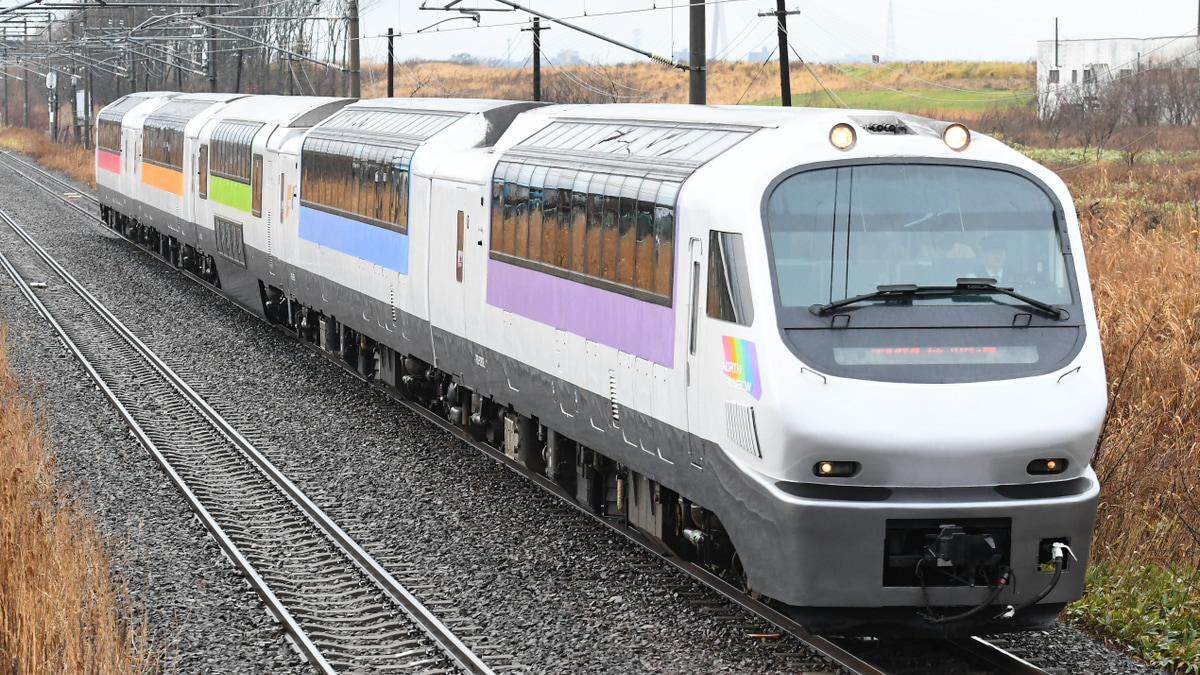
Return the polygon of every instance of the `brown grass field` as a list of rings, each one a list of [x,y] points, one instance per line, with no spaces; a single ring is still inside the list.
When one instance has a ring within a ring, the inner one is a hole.
[[[1034,77],[1033,64],[990,62],[979,63],[933,62],[915,64],[853,65],[813,64],[811,73],[799,62],[791,62],[793,94],[822,91],[813,73],[834,91],[871,89],[869,82],[895,88],[943,90],[938,87],[952,87],[982,92],[1030,87]],[[543,64],[543,100],[565,103],[608,103],[617,102],[650,103],[688,103],[688,72],[652,63],[628,63],[624,64],[558,66]],[[396,96],[471,97],[529,99],[531,66],[522,68],[436,62],[408,62],[396,64],[395,89]],[[715,61],[709,63],[707,75],[707,102],[711,104],[748,103],[779,98],[778,63]],[[373,63],[364,68],[362,89],[364,98],[386,96],[386,64]]]
[[[38,415],[20,381],[10,368],[7,352],[8,335],[0,326],[0,665],[0,670],[22,675],[55,675],[66,673],[105,675],[152,672],[145,642],[128,629],[128,603],[121,586],[110,577],[108,557],[89,516],[54,484],[54,454],[45,442]]]
[[[1149,560],[1195,569],[1200,560],[1200,405],[1200,204],[1200,159],[1127,165],[1123,163],[1095,164],[1063,173],[1076,199],[1097,308],[1110,386],[1110,416],[1094,462],[1104,490],[1096,529],[1097,557],[1108,561]]]

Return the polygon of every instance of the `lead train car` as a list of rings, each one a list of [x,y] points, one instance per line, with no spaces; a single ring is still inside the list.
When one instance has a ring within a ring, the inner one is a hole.
[[[324,120],[277,143],[229,145],[223,163],[265,168],[249,217],[212,204],[218,128],[242,139],[249,109],[264,126],[298,118],[282,100],[265,96],[228,103],[190,134],[183,161],[198,172],[183,196],[192,202],[197,246],[213,263],[209,279],[251,310],[289,329],[384,385],[402,390],[561,486],[603,517],[623,519],[663,545],[764,595],[815,631],[835,633],[964,635],[1044,626],[1081,593],[1099,488],[1089,461],[1106,405],[1106,385],[1095,315],[1071,199],[1058,177],[999,143],[932,120],[877,112],[656,105],[552,106],[505,101],[404,99],[308,104]],[[124,185],[102,190],[108,222],[138,228],[139,197]],[[136,147],[147,101],[131,108],[126,98],[101,113],[127,109],[123,133]]]

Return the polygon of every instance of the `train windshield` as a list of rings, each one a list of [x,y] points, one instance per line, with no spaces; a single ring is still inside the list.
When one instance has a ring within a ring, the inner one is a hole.
[[[785,307],[808,307],[875,292],[880,285],[954,286],[959,278],[989,278],[1024,295],[1049,304],[1070,303],[1072,298],[1051,199],[1032,181],[1014,173],[989,168],[920,164],[881,164],[827,168],[799,173],[783,180],[769,197],[767,220],[780,304]],[[921,304],[950,304],[955,298],[934,295],[913,300]],[[1019,305],[1018,299],[998,294],[989,297],[991,302]]]

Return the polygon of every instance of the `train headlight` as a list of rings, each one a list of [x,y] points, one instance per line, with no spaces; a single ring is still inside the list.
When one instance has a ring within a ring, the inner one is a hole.
[[[1032,475],[1042,475],[1059,474],[1063,472],[1067,469],[1069,463],[1067,459],[1063,458],[1047,458],[1045,459],[1036,459],[1030,462],[1027,466],[1027,472]]]
[[[847,123],[839,123],[832,128],[830,134],[830,142],[837,148],[841,150],[847,150],[855,144],[856,140],[856,134],[853,128]]]
[[[821,477],[851,477],[857,474],[862,467],[858,462],[846,461],[835,461],[827,460],[818,462],[814,465],[813,470],[814,475]]]
[[[948,126],[943,133],[943,139],[947,146],[956,151],[963,151],[970,143],[970,132],[964,125],[955,123]]]

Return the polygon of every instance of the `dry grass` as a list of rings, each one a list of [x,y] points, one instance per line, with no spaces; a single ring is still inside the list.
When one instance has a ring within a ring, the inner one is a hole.
[[[122,619],[129,602],[110,576],[109,562],[90,518],[54,485],[54,457],[45,443],[38,417],[8,364],[5,331],[0,327],[0,671],[30,675],[73,673],[95,675],[151,672],[155,670],[144,641],[128,630]]]
[[[557,102],[660,102],[686,103],[688,99],[688,72],[650,63],[628,63],[622,64],[557,66],[543,63],[543,99]],[[1033,79],[1033,64],[932,62],[915,64],[855,65],[812,64],[813,71],[827,86],[835,90],[870,89],[873,82],[895,88],[930,88],[925,82],[977,91],[1028,88]],[[396,96],[473,97],[528,99],[531,95],[531,66],[499,68],[484,65],[437,62],[397,63],[395,87]],[[779,98],[778,63],[715,61],[708,63],[708,104],[733,104]],[[374,63],[364,66],[363,96],[367,98],[386,96],[386,64]],[[822,90],[815,77],[798,62],[791,62],[793,93],[798,94]]]
[[[94,168],[95,155],[93,150],[85,149],[82,145],[60,144],[55,143],[42,131],[20,127],[0,127],[0,147],[12,148],[35,158],[42,164],[49,168],[62,171],[95,189]]]
[[[1063,173],[1077,201],[1095,297],[1110,386],[1110,416],[1094,463],[1102,480],[1102,499],[1096,531],[1096,555],[1099,560],[1116,563],[1134,560],[1195,568],[1200,561],[1200,407],[1200,209],[1200,159],[1130,165],[1120,162],[1093,165]]]

